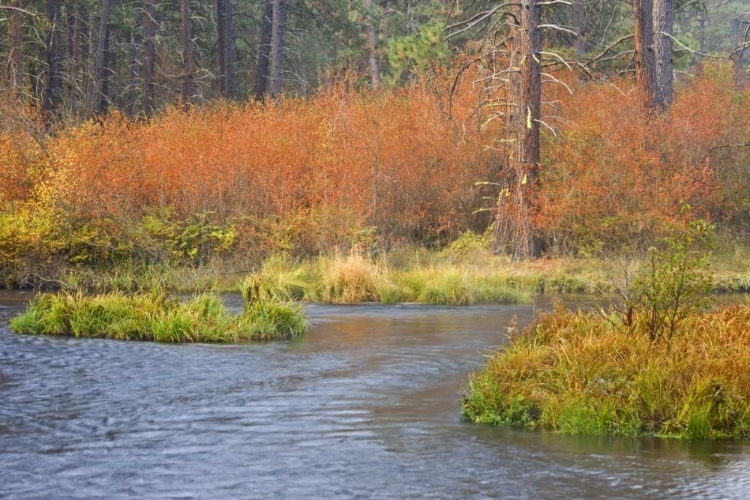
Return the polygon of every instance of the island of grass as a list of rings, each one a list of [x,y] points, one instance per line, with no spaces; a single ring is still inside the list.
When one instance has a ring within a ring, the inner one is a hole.
[[[242,314],[236,315],[228,311],[218,297],[208,294],[201,294],[186,300],[171,297],[159,292],[130,295],[115,292],[91,297],[81,294],[40,294],[34,298],[25,312],[12,319],[11,328],[18,333],[166,342],[235,342],[249,340],[275,340],[292,338],[305,332],[307,327],[303,312],[298,305],[271,300],[248,302]]]
[[[676,336],[653,338],[637,321],[627,329],[601,314],[568,311],[559,306],[552,312],[544,315],[521,333],[511,332],[510,345],[491,355],[484,369],[472,375],[463,405],[463,417],[475,422],[497,425],[515,425],[556,430],[567,433],[673,437],[687,439],[750,439],[750,303],[692,314],[684,319]]]

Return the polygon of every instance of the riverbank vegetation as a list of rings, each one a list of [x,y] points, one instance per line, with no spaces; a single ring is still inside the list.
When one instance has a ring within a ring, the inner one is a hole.
[[[120,340],[133,340],[181,343],[188,342],[236,342],[246,340],[274,340],[292,338],[305,332],[307,327],[304,315],[300,307],[292,304],[273,301],[255,301],[247,304],[244,311],[238,315],[230,313],[218,297],[208,294],[203,294],[182,300],[157,292],[147,294],[127,295],[118,292],[88,297],[80,293],[42,294],[35,296],[27,310],[11,320],[11,327],[16,333],[106,338]]]
[[[147,290],[164,285],[174,290],[236,289],[236,283],[257,272],[267,276],[264,262],[282,259],[289,267],[284,273],[302,272],[315,277],[304,299],[332,301],[414,301],[460,303],[523,300],[509,292],[597,292],[607,283],[607,266],[619,255],[640,255],[653,241],[684,221],[704,216],[716,223],[725,249],[717,262],[717,290],[747,290],[750,274],[742,245],[747,233],[748,165],[750,126],[746,114],[750,94],[729,65],[705,64],[694,77],[680,82],[673,106],[659,119],[642,121],[628,80],[584,81],[570,73],[559,73],[575,93],[553,91],[566,116],[546,138],[534,222],[547,246],[542,261],[511,264],[500,248],[493,248],[492,225],[501,155],[488,145],[499,136],[502,123],[481,123],[470,68],[453,86],[458,57],[453,66],[433,68],[405,87],[373,94],[343,81],[304,98],[289,97],[280,102],[235,104],[220,102],[189,110],[167,109],[143,122],[114,113],[47,134],[28,109],[3,100],[0,146],[0,281],[7,287],[41,287],[94,292]],[[350,292],[329,281],[352,266],[352,250],[378,286]],[[473,241],[467,234],[488,234],[480,250]]]
[[[649,249],[648,258],[628,275],[625,286],[617,290],[621,300],[608,307],[588,312],[566,310],[559,301],[553,311],[542,315],[530,326],[520,333],[511,325],[508,346],[492,354],[481,371],[472,375],[463,406],[464,417],[479,423],[539,427],[577,434],[656,435],[689,439],[750,438],[750,374],[746,369],[750,360],[750,303],[711,308],[706,296],[711,287],[711,275],[707,270],[712,228],[704,222],[696,221],[674,236],[662,240],[660,245]]]
[[[513,332],[508,346],[490,356],[483,370],[472,376],[463,407],[464,416],[474,422],[497,425],[516,425],[556,430],[576,434],[616,434],[634,436],[653,435],[689,439],[750,438],[750,373],[747,369],[750,358],[750,304],[741,304],[690,316],[682,324],[683,333],[674,337],[670,342],[653,342],[645,331],[618,328],[598,313],[566,310],[562,307],[543,315],[530,327],[519,333]]]

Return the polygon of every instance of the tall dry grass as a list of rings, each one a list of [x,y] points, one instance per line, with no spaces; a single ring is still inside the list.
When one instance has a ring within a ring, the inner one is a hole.
[[[570,433],[590,434],[655,435],[689,439],[750,438],[750,304],[741,304],[693,315],[683,321],[681,333],[668,342],[650,340],[647,332],[617,328],[599,314],[567,311],[560,305],[521,333],[512,331],[509,345],[490,356],[484,369],[472,375],[463,408],[464,415],[475,422],[503,425],[522,425],[552,429]]]

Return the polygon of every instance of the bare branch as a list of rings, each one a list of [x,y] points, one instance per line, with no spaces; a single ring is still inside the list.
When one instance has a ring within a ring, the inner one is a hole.
[[[578,32],[573,29],[569,27],[562,26],[553,24],[542,24],[538,25],[538,29],[544,28],[548,28],[569,33],[575,36],[579,36]]]
[[[557,135],[554,129],[549,125],[542,120],[540,119],[538,120],[534,120],[536,121],[551,131],[554,136],[557,137]]]
[[[540,51],[541,56],[542,55],[548,55],[556,58],[563,64],[567,67],[567,69],[572,71],[572,69],[568,63],[563,57],[558,54],[551,52]]]
[[[687,46],[670,34],[666,32],[659,31],[655,31],[655,34],[659,34],[664,35],[671,39],[685,50],[697,55],[704,57],[719,59],[723,59],[723,58],[699,52]]]
[[[444,31],[450,31],[456,28],[463,27],[459,31],[450,33],[445,38],[450,38],[473,28],[484,21],[493,16],[498,12],[508,7],[521,6],[521,3],[504,3],[493,8],[476,14],[470,18],[446,27]]]
[[[11,10],[23,13],[28,15],[32,17],[37,17],[37,14],[19,7],[3,5],[0,5],[0,10]]]
[[[599,54],[591,59],[587,61],[587,64],[592,64],[603,58],[603,57],[621,43],[631,39],[635,36],[631,34],[632,35],[626,35],[620,38],[608,46]]]
[[[559,84],[565,87],[568,92],[572,95],[573,93],[572,89],[565,83],[550,74],[546,73],[542,73],[542,75],[550,79],[548,80],[543,80],[542,83],[549,82]]]

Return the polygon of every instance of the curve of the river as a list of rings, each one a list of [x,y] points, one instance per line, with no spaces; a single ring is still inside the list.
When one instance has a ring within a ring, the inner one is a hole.
[[[305,337],[291,342],[233,345],[179,345],[23,336],[10,333],[6,319],[23,308],[29,294],[0,291],[0,498],[36,499],[59,498],[227,498],[324,498],[750,498],[750,446],[742,444],[582,437],[471,425],[460,421],[460,392],[470,370],[480,367],[487,348],[504,343],[505,328],[514,314],[524,324],[534,315],[532,306],[487,306],[460,308],[417,306],[308,306],[311,329]]]

